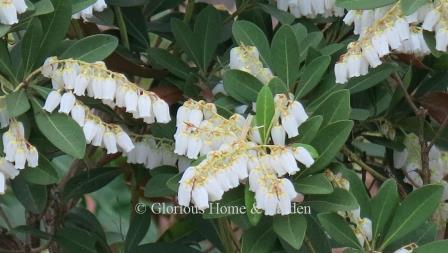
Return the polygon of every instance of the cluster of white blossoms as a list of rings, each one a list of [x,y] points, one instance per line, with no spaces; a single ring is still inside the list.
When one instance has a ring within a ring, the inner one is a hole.
[[[8,25],[12,25],[18,23],[18,14],[21,14],[25,12],[29,8],[26,4],[25,0],[0,0],[0,23],[3,24]]]
[[[351,78],[365,75],[369,72],[369,67],[375,68],[382,64],[381,58],[394,52],[410,54],[414,54],[418,56],[422,56],[430,54],[430,50],[423,36],[423,30],[436,31],[436,49],[442,51],[446,52],[448,48],[448,0],[441,0],[433,3],[429,3],[424,5],[411,15],[405,16],[401,9],[400,2],[395,4],[374,10],[353,11],[349,11],[344,20],[346,24],[355,24],[355,28],[354,33],[361,35],[358,40],[349,44],[347,49],[347,53],[341,56],[335,67],[336,83],[345,83]]]
[[[135,145],[135,148],[129,152],[124,154],[127,158],[127,162],[131,164],[143,164],[146,168],[151,170],[158,167],[163,166],[169,166],[178,167],[180,171],[183,171],[190,166],[191,160],[183,156],[180,156],[174,153],[174,149],[173,144],[170,140],[159,139],[152,136],[145,136],[138,141],[134,141]]]
[[[324,17],[330,17],[334,16],[339,17],[344,16],[344,9],[336,6],[336,0],[277,0],[277,8],[284,11],[288,11],[297,18],[304,17],[310,18],[314,18],[321,14]]]
[[[436,6],[429,12],[424,21],[422,25],[422,29],[429,31],[435,31],[436,35],[436,49],[440,51],[447,52],[448,50],[448,0],[440,0],[435,3]]]
[[[185,155],[191,159],[197,159],[201,155],[207,155],[211,150],[216,150],[222,145],[226,143],[231,143],[237,140],[241,133],[241,122],[245,120],[240,115],[236,114],[228,120],[221,117],[216,113],[216,105],[202,101],[187,100],[178,110],[177,115],[177,130],[174,136],[176,141],[174,152],[179,155]]]
[[[257,48],[253,46],[245,46],[243,45],[238,47],[232,48],[230,52],[230,61],[229,65],[230,69],[235,69],[243,71],[249,73],[258,79],[264,84],[268,84],[273,77],[272,71],[269,68],[265,68],[260,60],[260,54]]]
[[[125,108],[127,112],[132,114],[135,119],[142,119],[146,123],[150,124],[156,121],[160,123],[168,123],[171,119],[168,104],[154,93],[143,89],[128,80],[124,75],[108,70],[103,62],[89,63],[71,59],[59,60],[55,57],[50,57],[45,62],[42,68],[42,74],[46,77],[51,78],[54,90],[66,90],[72,92],[77,96],[88,96],[97,99],[101,99],[103,103],[112,107],[118,107]]]
[[[298,195],[289,179],[280,177],[296,174],[300,169],[297,162],[309,168],[315,161],[307,149],[296,145],[289,146],[279,145],[261,145],[251,141],[253,138],[247,134],[251,127],[252,116],[245,118],[238,114],[226,119],[217,114],[214,105],[201,101],[188,100],[179,108],[177,122],[177,131],[175,135],[175,152],[180,155],[185,155],[194,160],[200,154],[206,157],[198,164],[187,168],[179,183],[178,201],[180,205],[189,206],[191,202],[201,210],[209,208],[209,201],[215,201],[220,200],[225,192],[238,186],[248,179],[251,191],[255,192],[256,207],[265,211],[265,215],[281,214],[285,215],[291,213],[291,201]]]
[[[72,15],[72,18],[75,19],[79,19],[81,18],[85,20],[89,18],[93,17],[93,11],[100,12],[107,8],[107,4],[106,4],[105,0],[98,0],[93,4],[91,5],[77,13]]]
[[[14,167],[15,166],[4,158],[2,156],[0,159],[0,195],[5,193],[6,189],[6,181],[9,179],[14,179],[15,177],[19,175],[20,171]]]
[[[370,241],[371,241],[373,236],[372,231],[372,221],[368,218],[361,218],[360,212],[360,208],[356,208],[358,209],[343,212],[339,210],[338,214],[344,218],[350,221],[350,225],[361,246],[363,246]],[[326,176],[330,181],[334,187],[340,188],[348,191],[350,188],[350,182],[346,179],[339,173],[335,175],[332,171],[328,170],[325,173]]]
[[[14,168],[19,169],[19,170],[24,169],[26,164],[30,167],[37,167],[39,157],[37,149],[32,145],[25,139],[25,132],[24,127],[22,123],[15,120],[11,120],[8,131],[5,132],[2,137],[3,145],[3,151],[5,155],[5,159],[10,162],[14,164]]]
[[[274,118],[273,125],[271,131],[271,136],[274,144],[279,145],[285,145],[286,135],[289,139],[295,137],[299,135],[298,128],[309,118],[304,108],[300,102],[290,99],[284,94],[276,94],[274,98],[275,106],[275,113],[278,118]]]
[[[118,125],[104,122],[101,118],[94,114],[91,109],[78,100],[76,98],[72,91],[68,91],[62,94],[60,90],[53,90],[48,95],[43,109],[50,113],[51,113],[59,106],[58,112],[70,115],[83,129],[84,135],[87,143],[94,146],[106,148],[108,154],[113,154],[120,151],[129,152],[134,149],[134,145],[131,139],[125,131]]]
[[[4,128],[8,126],[10,121],[10,117],[6,106],[6,102],[4,97],[1,97],[0,100],[0,128]]]

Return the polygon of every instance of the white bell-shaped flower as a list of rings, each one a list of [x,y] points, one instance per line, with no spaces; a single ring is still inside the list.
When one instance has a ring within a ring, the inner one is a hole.
[[[48,96],[45,102],[43,109],[50,113],[54,111],[59,105],[61,101],[61,94],[57,91],[51,91]]]

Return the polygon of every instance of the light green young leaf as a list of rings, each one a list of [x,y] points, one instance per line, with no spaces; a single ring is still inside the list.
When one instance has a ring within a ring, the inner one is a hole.
[[[101,61],[110,55],[117,48],[118,44],[118,39],[112,35],[102,34],[98,34],[89,36],[75,42],[73,45],[63,52],[60,58],[63,59],[73,58],[79,60],[92,63],[92,62]]]
[[[291,246],[296,249],[300,248],[303,242],[307,228],[307,223],[306,219],[303,215],[295,214],[280,216],[274,216],[273,223],[273,229],[276,234],[285,241]]]
[[[273,65],[272,68],[276,76],[280,77],[285,83],[289,87],[291,87],[298,77],[299,73],[299,49],[293,29],[288,25],[283,25],[277,32],[273,38],[271,51],[272,53],[272,61]]]
[[[268,86],[264,86],[260,91],[257,98],[256,107],[256,121],[259,132],[262,139],[265,144],[269,138],[272,121],[275,113],[275,108],[273,94]]]

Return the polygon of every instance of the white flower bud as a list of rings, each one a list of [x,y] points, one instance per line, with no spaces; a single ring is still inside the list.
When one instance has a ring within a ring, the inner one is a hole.
[[[117,140],[117,143],[120,148],[124,150],[124,152],[129,152],[134,149],[134,144],[133,144],[131,139],[130,138],[124,131],[120,131],[116,136]]]
[[[19,145],[15,153],[14,162],[15,160],[15,168],[20,170],[25,168],[26,158],[26,152],[23,146],[24,145]]]
[[[61,94],[57,91],[51,91],[48,96],[45,102],[43,109],[51,113],[52,112],[58,107],[60,102],[61,102]]]
[[[71,115],[74,120],[82,127],[83,127],[85,123],[86,111],[85,107],[79,104],[77,104],[72,108],[71,112]]]
[[[88,119],[85,123],[83,127],[83,130],[86,140],[87,143],[91,143],[91,142],[95,136],[98,128],[96,122],[92,120]]]
[[[27,8],[28,8],[25,2],[25,0],[12,0],[13,3],[16,9],[18,14],[22,14],[22,13],[26,12]]]
[[[60,103],[60,107],[59,112],[62,113],[69,114],[73,107],[74,107],[76,100],[76,99],[72,92],[68,92],[63,94]]]
[[[0,23],[2,23],[6,25],[12,25],[16,23],[18,23],[16,8],[11,1],[7,1],[7,2],[2,3],[0,7]]]
[[[151,117],[152,115],[152,102],[150,96],[145,93],[144,93],[138,97],[138,112],[140,117],[144,118]]]
[[[97,129],[94,138],[92,140],[91,144],[98,147],[102,145],[103,141],[103,136],[105,132],[106,127],[102,124],[98,124],[97,127]]]
[[[107,154],[113,154],[118,152],[117,147],[116,138],[115,134],[111,131],[106,131],[104,134],[103,139],[104,145],[107,151]]]
[[[125,95],[125,102],[126,112],[135,113],[137,112],[138,100],[138,95],[136,91],[132,89],[128,89]]]
[[[153,107],[153,111],[158,123],[166,123],[170,122],[171,119],[168,105],[165,101],[161,99],[158,99],[154,102]]]
[[[102,83],[102,99],[111,100],[113,100],[115,97],[116,90],[117,86],[116,81],[111,77],[107,77]]]
[[[38,166],[38,161],[39,157],[37,149],[33,146],[29,146],[26,155],[26,159],[28,163],[28,166],[33,168]]]
[[[275,145],[280,145],[284,146],[285,144],[286,133],[282,126],[278,125],[272,128],[271,133],[272,139]]]

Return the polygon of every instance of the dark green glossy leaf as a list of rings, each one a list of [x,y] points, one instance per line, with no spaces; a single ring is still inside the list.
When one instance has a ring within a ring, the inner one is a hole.
[[[90,233],[85,230],[79,228],[73,227],[64,227],[56,233],[55,239],[59,246],[65,251],[69,253],[77,253],[81,252],[86,253],[97,253],[95,246],[96,241],[94,237],[92,237]]]
[[[324,118],[322,125],[325,126],[332,123],[337,121],[349,119],[350,115],[350,94],[348,90],[344,89],[342,90],[336,91],[330,94],[317,108],[313,113],[313,115],[322,115]]]
[[[47,201],[47,190],[46,186],[38,185],[29,183],[25,180],[23,176],[20,175],[13,180],[12,179],[11,185],[16,197],[25,208],[28,211],[37,214],[41,213],[44,209],[46,205]]]
[[[381,7],[395,3],[398,0],[374,0],[376,1],[368,0],[336,0],[336,5],[347,9],[372,9]]]
[[[149,227],[151,223],[151,216],[150,212],[148,212],[141,214],[137,214],[134,216],[129,228],[125,241],[125,252],[126,252],[130,253],[135,252],[135,248],[137,247],[144,237],[148,232]]]
[[[272,122],[275,112],[275,108],[273,95],[268,86],[264,86],[260,91],[257,98],[256,107],[256,120],[257,126],[261,137],[265,144],[269,136],[270,131]]]
[[[371,216],[372,220],[373,228],[372,234],[375,239],[380,236],[386,233],[387,224],[389,224],[395,210],[399,203],[399,199],[396,182],[391,178],[382,185],[377,194],[371,201]]]
[[[59,178],[56,170],[51,163],[46,157],[41,154],[39,154],[39,163],[37,167],[33,168],[28,168],[21,173],[25,180],[31,183],[41,185],[48,185],[53,184],[58,182]]]
[[[303,215],[295,214],[280,216],[274,216],[273,225],[273,229],[278,236],[284,240],[295,249],[299,249],[303,242],[307,228],[307,223],[306,219]]]
[[[317,174],[308,177],[300,178],[296,180],[295,180],[294,184],[297,191],[303,194],[328,194],[333,192],[333,186],[324,174]]]
[[[320,56],[312,61],[311,63],[305,66],[301,75],[299,83],[296,92],[296,98],[301,98],[305,96],[316,87],[316,86],[322,79],[328,68],[330,64],[331,58],[328,56]]]
[[[173,55],[167,51],[163,49],[157,48],[151,48],[147,51],[148,53],[148,57],[156,64],[161,66],[169,71],[174,75],[180,78],[187,80],[190,76],[191,70],[189,66],[177,57]]]
[[[30,104],[25,91],[21,89],[19,91],[11,93],[6,96],[6,102],[8,113],[11,117],[17,117],[23,114],[29,110],[30,108]]]
[[[276,76],[280,77],[285,83],[287,87],[291,87],[298,77],[299,73],[299,49],[293,29],[288,25],[283,25],[277,32],[273,38],[271,51],[272,55],[273,70]]]
[[[349,192],[340,188],[335,188],[331,194],[321,195],[311,195],[307,198],[305,203],[309,205],[314,209],[319,212],[346,211],[353,210],[359,207],[355,197]]]
[[[197,19],[195,23],[195,27],[194,31],[196,35],[199,40],[200,44],[199,46],[201,50],[200,56],[200,66],[203,71],[206,71],[209,65],[215,54],[215,52],[219,43],[220,35],[222,26],[221,17],[220,13],[212,6],[209,6],[198,14]]]
[[[428,3],[428,1],[426,0],[401,0],[400,3],[401,8],[405,16],[410,15],[417,11],[420,7]]]
[[[248,230],[243,233],[241,253],[272,253],[271,248],[272,249],[276,240],[276,236],[275,236],[274,232],[270,226],[263,225],[259,225]]]
[[[102,34],[97,34],[95,35],[89,36],[77,41],[70,47],[61,54],[61,59],[73,58],[79,60],[87,62],[91,62],[102,61],[112,53],[114,52],[118,45],[118,39],[112,35]]]
[[[352,229],[346,221],[342,217],[335,213],[324,213],[322,214],[318,214],[318,218],[320,222],[325,229],[333,239],[342,245],[359,249],[362,249]]]
[[[257,98],[260,89],[264,86],[258,79],[251,75],[243,71],[237,70],[229,70],[225,72],[223,80],[224,80],[224,87],[227,93],[232,97],[238,101],[245,103],[255,102]]]

